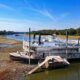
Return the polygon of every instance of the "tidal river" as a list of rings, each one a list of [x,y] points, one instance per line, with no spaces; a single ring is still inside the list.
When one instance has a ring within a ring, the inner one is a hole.
[[[24,36],[24,34],[19,34],[18,36],[14,35],[6,35],[6,38],[10,39],[14,39],[19,41],[23,41],[24,40],[29,41],[29,36],[28,35]],[[33,38],[33,36],[31,36],[31,41]],[[38,39],[38,37],[35,38]]]
[[[24,80],[80,80],[80,62],[76,63],[78,62],[74,63],[71,63],[68,67],[59,69],[47,70],[40,72],[35,73],[27,76],[26,77]],[[27,37],[23,37],[23,35],[17,36],[13,35],[9,35],[9,36],[6,37],[10,39],[20,40],[18,41],[23,41],[23,39],[26,40],[30,39]]]
[[[80,80],[80,63],[73,63],[68,67],[60,69],[55,69],[46,71],[46,70],[42,72],[35,73],[31,75],[27,76],[25,80]]]

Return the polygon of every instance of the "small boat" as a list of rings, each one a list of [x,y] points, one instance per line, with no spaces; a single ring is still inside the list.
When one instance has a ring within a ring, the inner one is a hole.
[[[18,61],[22,61],[28,63],[29,63],[29,59],[30,60],[30,64],[37,64],[39,60],[38,58],[35,57],[37,56],[31,55],[30,56],[24,52],[13,52],[15,53],[10,53],[10,56],[11,60]]]

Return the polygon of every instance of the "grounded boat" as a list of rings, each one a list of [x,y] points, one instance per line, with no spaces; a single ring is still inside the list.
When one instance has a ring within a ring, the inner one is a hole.
[[[37,42],[33,42],[30,44],[30,55],[29,55],[29,42],[23,41],[23,49],[24,51],[23,52],[17,52],[17,53],[10,53],[10,55],[12,55],[12,56],[17,56],[17,57],[20,57],[20,56],[23,57],[24,56],[25,58],[29,58],[29,56],[30,56],[31,59],[33,59],[33,58],[37,58],[37,59],[40,58],[40,56],[44,56],[45,55],[45,56],[48,56],[48,55],[62,55],[62,58],[63,56],[66,56],[66,51],[67,51],[67,57],[70,57],[71,54],[73,54],[74,55],[75,53],[79,53],[79,48],[75,46],[73,47],[72,46],[69,46],[66,48],[66,45],[65,46],[58,44],[59,42],[58,41],[55,41],[55,42],[54,41],[52,42],[52,41],[44,41],[44,42],[41,42],[41,44],[37,43]],[[43,53],[44,53],[44,54]],[[30,55],[31,55],[31,56]],[[68,56],[69,55],[69,56]],[[26,56],[26,57],[25,56]]]
[[[39,39],[38,41],[34,39],[31,43],[30,39],[29,42],[25,41],[23,41],[23,52],[20,52],[10,53],[10,57],[13,61],[14,60],[24,61],[30,64],[36,64],[34,63],[39,64],[37,63],[41,64],[44,63],[44,64],[40,66],[43,66],[45,63],[45,68],[46,67],[46,63],[45,61],[48,56],[49,58],[49,60],[47,60],[48,64],[49,65],[53,67],[54,65],[52,64],[57,64],[55,65],[60,66],[64,65],[62,66],[67,65],[69,65],[69,62],[68,61],[72,62],[73,61],[79,60],[80,58],[80,47],[78,46],[72,46],[68,45],[68,42],[64,43],[66,44],[64,45],[63,46],[64,42],[60,42],[60,39],[59,41],[56,37],[56,39],[52,37],[47,38],[43,38],[41,41],[41,35],[39,35]],[[58,58],[54,58],[54,57],[58,57]],[[59,60],[57,59],[59,58]]]

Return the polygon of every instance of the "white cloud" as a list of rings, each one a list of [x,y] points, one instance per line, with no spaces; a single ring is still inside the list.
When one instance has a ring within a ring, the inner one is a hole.
[[[63,13],[59,16],[62,18],[68,17],[67,16],[71,13],[66,12],[64,13]]]
[[[42,23],[37,21],[29,20],[25,20],[27,19],[23,20],[9,19],[1,19],[0,17],[0,30],[4,30],[17,31],[28,31],[28,30],[30,26],[31,30],[35,30],[48,29],[63,29],[72,27],[75,28],[75,26],[79,26],[80,25],[79,21],[76,25],[76,22],[71,22],[73,23],[69,22],[66,22],[66,24],[62,22],[54,22],[56,23],[50,22],[48,23],[44,22]],[[68,26],[67,27],[67,25],[68,25]]]
[[[42,5],[42,9],[38,9],[40,8],[33,6],[35,5],[31,5],[27,0],[24,0],[24,2],[26,5],[25,4],[26,8],[27,8],[38,13],[47,17],[53,21],[57,20],[56,19],[48,10],[45,5],[45,7],[43,6]]]
[[[61,17],[65,17],[69,15],[69,13],[65,13],[61,14]]]
[[[28,0],[24,0],[24,1],[26,8],[36,12],[40,14],[45,16],[50,19],[54,22],[55,21],[59,21],[68,16],[70,14],[68,12],[64,12],[60,14],[60,13],[57,15],[54,14],[54,15],[50,12],[51,11],[46,8],[46,5],[43,4],[41,9],[40,7],[39,9],[39,6],[34,5],[30,3],[29,2]]]
[[[50,26],[54,26],[53,25],[46,23],[48,24],[44,24],[42,23],[37,21],[27,20],[22,20],[8,19],[0,19],[0,30],[4,30],[5,28],[5,30],[16,31],[28,31],[29,27],[33,30],[45,29],[49,29]]]
[[[0,8],[6,9],[14,12],[17,11],[15,9],[7,5],[0,3]]]

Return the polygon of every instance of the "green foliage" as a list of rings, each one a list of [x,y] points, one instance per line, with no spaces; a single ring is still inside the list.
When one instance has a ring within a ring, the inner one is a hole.
[[[76,29],[77,35],[80,35],[80,27]]]
[[[3,30],[5,31],[0,31],[0,35],[7,35],[16,34],[18,32],[9,31]]]
[[[9,31],[3,30],[5,31],[0,31],[0,35],[7,35],[18,34],[24,34],[26,32],[19,32]]]
[[[68,35],[78,35],[79,37],[80,33],[80,28],[75,29],[73,28],[69,28],[71,29],[58,30],[42,30],[36,31],[32,31],[32,34],[45,34],[43,35],[49,34],[53,34],[62,35],[66,35],[66,31],[68,31]]]
[[[49,35],[53,34],[62,35],[66,35],[66,30],[68,33],[68,35],[76,35],[80,36],[80,27],[76,29],[72,28],[68,29],[58,30],[54,29],[56,30],[50,30],[52,29],[48,30],[43,30],[33,31],[30,33],[34,34],[38,34]],[[5,35],[14,34],[18,34],[23,33],[25,32],[17,32],[9,31],[3,30],[5,31],[0,31],[0,35]],[[27,31],[27,33],[28,33],[28,32]]]

